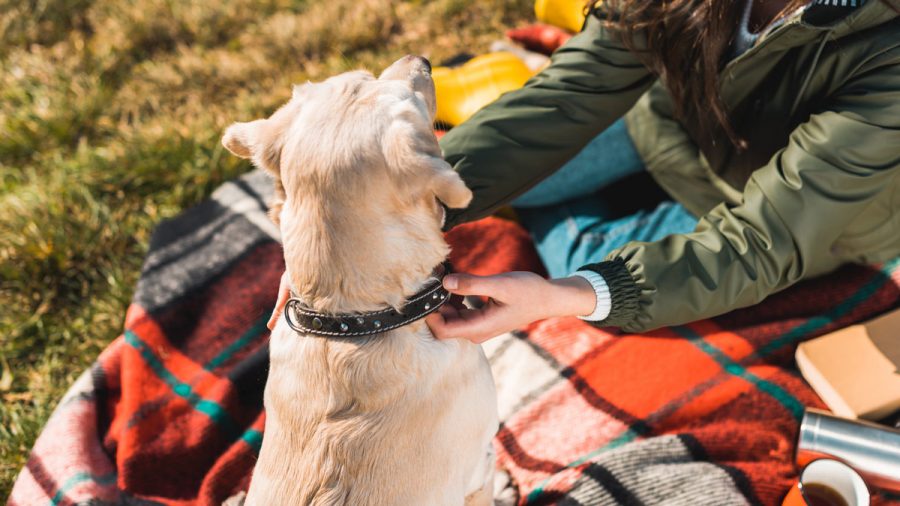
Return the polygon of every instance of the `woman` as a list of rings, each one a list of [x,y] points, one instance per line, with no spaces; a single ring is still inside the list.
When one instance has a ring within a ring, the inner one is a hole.
[[[632,333],[707,318],[755,303],[803,279],[826,273],[847,262],[875,263],[900,255],[900,153],[900,0],[606,0],[590,13],[583,30],[555,53],[550,66],[517,91],[506,94],[442,138],[441,149],[476,195],[467,210],[448,210],[447,227],[489,215],[500,206],[513,202],[534,239],[552,279],[521,272],[485,277],[457,274],[445,277],[445,287],[458,294],[488,296],[491,301],[481,309],[459,311],[447,305],[426,320],[436,336],[481,341],[549,316],[577,315],[599,326],[616,326]]]
[[[755,303],[803,279],[828,272],[847,262],[880,262],[900,253],[900,133],[900,0],[671,0],[609,0],[589,15],[583,31],[555,53],[551,65],[519,90],[505,95],[442,138],[444,153],[476,195],[468,210],[448,212],[448,226],[486,216],[507,202],[519,206],[523,224],[531,231],[552,279],[520,272],[482,278],[463,274],[446,277],[445,286],[455,293],[490,296],[491,300],[483,309],[458,311],[447,306],[427,320],[437,337],[480,341],[548,316],[578,315],[600,326],[615,326],[634,332],[706,318]],[[656,191],[651,183],[623,189],[616,180],[646,170],[667,195],[662,202],[645,201]],[[609,202],[623,195],[644,205],[624,212]]]

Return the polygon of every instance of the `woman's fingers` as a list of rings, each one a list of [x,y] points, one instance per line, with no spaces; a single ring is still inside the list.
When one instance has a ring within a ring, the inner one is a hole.
[[[508,319],[503,308],[498,306],[491,301],[480,309],[468,309],[461,311],[457,318],[446,321],[446,331],[449,335],[457,337],[464,337],[474,342],[479,343],[507,331]]]
[[[536,320],[559,314],[548,302],[560,296],[558,288],[547,280],[536,274],[528,272],[509,272],[491,276],[478,276],[461,273],[455,273],[444,277],[444,287],[456,295],[474,295],[483,296],[488,299],[482,308],[474,309],[458,309],[444,312],[428,321],[434,333],[439,339],[454,338],[462,338],[478,343],[528,324]],[[588,285],[588,290],[593,298],[593,290]]]
[[[466,308],[459,310],[455,308],[451,308],[445,311],[439,311],[426,318],[426,322],[434,335],[439,339],[463,338],[474,342],[479,343],[504,332],[507,324],[503,308],[490,301],[484,307],[477,309]]]
[[[449,302],[443,305],[436,311],[426,316],[424,320],[435,337],[439,339],[447,339],[453,337],[447,334],[445,322],[458,318],[458,314],[461,308]]]
[[[290,283],[286,271],[281,277],[277,299],[275,307],[271,316],[267,323],[267,327],[272,330],[280,317],[287,302],[290,296]]]
[[[503,275],[491,276],[480,276],[462,273],[454,273],[446,276],[443,281],[444,288],[455,294],[466,296],[471,295],[477,295],[500,298],[505,294],[506,285],[508,281]]]
[[[451,337],[446,332],[446,322],[445,317],[441,310],[439,310],[426,316],[424,320],[432,333],[437,339],[447,339]]]
[[[480,343],[515,327],[518,323],[506,304],[511,295],[522,282],[522,275],[527,279],[532,274],[518,273],[509,273],[491,276],[479,276],[462,273],[454,273],[445,277],[443,281],[444,287],[456,296],[483,296],[489,300],[482,307],[475,309],[445,305],[437,315],[426,320],[434,335],[439,339],[460,338]]]

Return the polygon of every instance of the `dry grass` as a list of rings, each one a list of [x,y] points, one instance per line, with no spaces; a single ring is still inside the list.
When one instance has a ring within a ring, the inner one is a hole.
[[[532,0],[445,0],[423,1],[358,0],[173,2],[169,0],[0,0],[0,398],[0,498],[6,495],[43,423],[69,384],[119,332],[153,225],[206,197],[219,184],[249,168],[223,152],[218,141],[224,127],[232,121],[264,115],[289,96],[291,83],[315,80],[355,67],[379,69],[407,52],[425,54],[438,62],[460,51],[481,52],[507,28],[530,18]]]

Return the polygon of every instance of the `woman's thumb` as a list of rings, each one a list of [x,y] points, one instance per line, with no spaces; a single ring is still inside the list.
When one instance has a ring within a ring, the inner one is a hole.
[[[461,273],[454,273],[446,276],[443,280],[443,287],[454,294],[463,295],[479,295],[491,297],[496,295],[497,286],[497,282],[492,276],[479,276]]]

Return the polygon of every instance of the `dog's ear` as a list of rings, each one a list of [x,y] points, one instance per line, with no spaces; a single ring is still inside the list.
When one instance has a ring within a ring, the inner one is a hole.
[[[465,208],[471,200],[472,194],[460,177],[442,157],[439,145],[433,131],[428,127],[417,128],[413,122],[400,120],[394,122],[385,138],[384,153],[389,166],[402,177],[421,180],[424,174],[426,188],[449,208]]]
[[[271,118],[242,123],[236,123],[228,127],[222,139],[222,144],[232,153],[242,158],[250,159],[258,166],[278,176],[281,151],[283,143],[281,131]]]
[[[429,181],[430,187],[435,196],[449,208],[461,209],[467,207],[472,199],[473,195],[471,191],[465,184],[459,175],[447,162],[440,158],[434,173]]]
[[[286,197],[286,193],[281,179],[280,168],[281,151],[284,145],[284,136],[291,122],[298,112],[299,100],[294,100],[300,96],[301,87],[295,87],[292,100],[275,112],[271,117],[244,123],[235,123],[228,128],[223,136],[222,143],[229,151],[238,156],[247,159],[251,159],[255,165],[267,171],[274,178],[274,193],[269,212],[270,217],[276,224],[280,224],[280,213]]]
[[[257,121],[246,123],[234,123],[227,129],[222,139],[222,145],[233,154],[244,159],[248,159],[252,157],[252,150],[256,143],[255,126],[260,124],[266,120],[257,120]]]
[[[222,139],[223,146],[237,156],[246,159],[251,159],[255,165],[264,169],[274,180],[274,191],[269,210],[269,216],[276,225],[280,225],[280,215],[286,196],[280,173],[280,160],[282,144],[281,136],[273,137],[276,133],[272,130],[271,119],[262,119],[244,123],[235,123],[227,129]]]
[[[239,157],[252,160],[257,166],[266,170],[277,177],[279,173],[280,159],[286,131],[299,111],[302,93],[305,87],[297,85],[293,92],[292,99],[273,113],[269,118],[242,123],[233,123],[226,131],[222,139],[222,144],[231,152]]]

